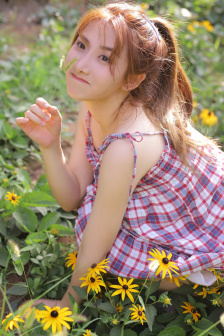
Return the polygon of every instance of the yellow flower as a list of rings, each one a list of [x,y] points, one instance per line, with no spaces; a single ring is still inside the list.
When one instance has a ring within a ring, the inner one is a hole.
[[[141,8],[144,10],[148,10],[149,6],[149,4],[145,3],[141,3]]]
[[[150,258],[146,260],[156,260],[159,262],[159,266],[156,272],[156,276],[157,275],[162,271],[162,279],[164,279],[167,273],[167,271],[169,275],[171,279],[172,277],[170,270],[178,274],[179,273],[175,270],[173,269],[178,269],[180,268],[176,266],[175,262],[171,262],[170,260],[172,256],[171,252],[167,257],[164,251],[160,252],[156,249],[155,250],[149,251],[149,254],[154,258]]]
[[[164,304],[167,305],[171,305],[171,301],[169,297],[165,297],[163,301]]]
[[[132,302],[134,302],[133,296],[132,296],[131,292],[140,292],[134,288],[139,286],[137,284],[133,284],[131,283],[135,280],[134,279],[130,279],[128,282],[124,277],[123,281],[119,276],[118,278],[118,282],[119,280],[120,285],[111,285],[110,287],[117,289],[112,295],[113,296],[115,296],[121,294],[122,300],[124,300],[126,293],[127,295],[131,301]]]
[[[5,93],[8,95],[9,95],[10,91],[9,89],[6,89]]]
[[[116,325],[120,322],[116,319],[113,319],[112,322],[115,326]]]
[[[216,123],[217,125],[218,120],[217,116],[214,115],[214,112],[210,111],[208,110],[210,109],[203,109],[198,117],[202,119],[203,124],[205,124],[209,126],[210,127],[215,125]]]
[[[116,308],[119,313],[121,313],[122,309],[123,311],[123,306],[122,306],[118,303],[117,302]]]
[[[190,23],[190,25],[189,23],[187,27],[189,31],[193,33],[197,31],[195,29],[193,23]]]
[[[7,183],[8,181],[8,179],[7,178],[3,178],[3,183]]]
[[[14,205],[14,206],[19,204],[19,203],[18,199],[22,197],[20,196],[16,196],[18,195],[14,193],[14,189],[12,193],[11,192],[7,192],[5,200],[6,199],[7,201],[11,201]]]
[[[208,294],[210,294],[217,293],[217,292],[220,288],[219,286],[217,287],[210,288],[206,287],[207,288],[203,287],[203,291],[196,294],[203,296],[204,299],[207,295]],[[220,294],[219,292],[218,294]]]
[[[187,309],[182,313],[187,313],[191,314],[195,322],[199,321],[198,320],[198,316],[199,317],[201,316],[198,312],[190,303],[186,302],[183,303],[187,306],[180,306],[185,309]]]
[[[39,311],[38,316],[42,319],[41,324],[44,324],[43,329],[43,330],[47,330],[48,328],[52,327],[52,333],[55,334],[57,330],[58,331],[62,331],[62,325],[63,325],[68,329],[70,329],[70,325],[66,322],[72,322],[75,320],[72,318],[67,316],[72,315],[72,313],[68,307],[67,307],[60,309],[60,307],[56,306],[52,308],[49,308],[51,307],[45,305],[46,311]]]
[[[174,280],[175,285],[176,284],[179,288],[180,286],[179,279],[183,281],[184,281],[188,280],[185,278],[189,276],[187,274],[186,276],[182,276],[169,278],[169,280],[172,284]]]
[[[84,336],[87,336],[96,335],[94,332],[94,334],[90,331],[92,330],[86,329],[86,333],[81,334]]]
[[[66,257],[65,260],[68,259],[68,260],[65,265],[66,267],[70,267],[72,264],[72,270],[74,270],[77,258],[78,252],[74,252],[69,254],[68,255],[67,259]]]
[[[195,289],[200,285],[196,283],[193,288],[194,289]]]
[[[133,311],[133,313],[131,313],[131,320],[138,321],[139,319],[141,323],[143,326],[143,320],[145,320],[147,322],[146,316],[145,318],[144,308],[139,305],[138,305],[139,307],[135,306],[137,305],[133,305],[132,304],[133,308],[130,308],[128,309]]]
[[[107,266],[107,263],[110,262],[109,259],[106,259],[101,262],[97,264],[92,264],[91,268],[88,269],[88,275],[87,275],[88,277],[95,276],[96,274],[100,275],[100,272],[102,272],[106,273],[105,267],[106,268],[110,269],[109,268],[109,266]]]
[[[220,275],[222,275],[221,271],[216,270],[212,268],[207,269],[210,271],[212,271],[212,272],[216,277],[217,283],[219,283],[219,281],[224,282],[224,278]]]
[[[20,328],[17,322],[21,322],[24,323],[24,320],[20,318],[20,315],[18,315],[14,317],[6,324],[5,331],[6,332],[7,332],[9,327],[12,331],[13,329],[14,326],[17,330],[18,329]],[[3,320],[2,323],[3,325],[4,323],[7,319],[8,318],[13,315],[12,314],[12,313],[9,314],[5,317],[7,318]]]
[[[81,277],[80,280],[84,280],[80,287],[87,286],[88,286],[87,293],[89,293],[91,289],[97,293],[101,291],[100,285],[106,287],[105,283],[102,281],[101,277],[96,275],[89,278],[88,275],[85,277]]]
[[[195,101],[193,101],[193,108],[196,108],[197,106],[197,102]]]
[[[15,175],[19,174],[18,173],[17,170],[14,170],[13,173]]]
[[[51,232],[52,235],[56,235],[60,232],[59,231],[58,229],[53,229],[52,227]],[[66,257],[66,259],[67,259],[67,258]]]
[[[36,318],[38,322],[40,322],[41,316],[41,311],[37,309],[35,311],[35,318]]]
[[[208,20],[206,20],[202,22],[202,25],[210,32],[211,32],[215,29],[214,28]]]

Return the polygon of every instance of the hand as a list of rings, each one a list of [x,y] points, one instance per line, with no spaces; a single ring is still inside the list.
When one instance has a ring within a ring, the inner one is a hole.
[[[33,104],[28,111],[25,112],[25,117],[19,118],[16,119],[16,123],[30,138],[41,146],[47,148],[51,146],[55,143],[59,144],[60,140],[61,129],[62,119],[60,114],[57,108],[51,105],[41,97],[36,100],[36,104]]]
[[[35,301],[34,302],[32,305],[32,306],[36,306],[41,303],[45,305],[50,307],[51,308],[56,307],[54,306],[59,306],[61,308],[65,307],[64,305],[63,307],[62,300],[54,300],[44,299],[40,299]]]

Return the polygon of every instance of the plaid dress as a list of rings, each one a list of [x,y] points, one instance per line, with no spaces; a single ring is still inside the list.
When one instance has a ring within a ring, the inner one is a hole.
[[[214,153],[212,165],[197,152],[192,150],[189,156],[190,161],[197,168],[196,173],[183,165],[172,146],[165,130],[163,132],[165,139],[165,148],[158,163],[153,167],[146,174],[139,182],[131,196],[131,186],[128,205],[119,232],[107,257],[110,259],[109,270],[112,274],[132,278],[146,278],[149,272],[148,265],[149,251],[154,248],[172,254],[172,259],[179,268],[179,275],[185,275],[201,271],[210,268],[224,270],[224,153],[217,149],[211,149]],[[92,134],[90,128],[91,115],[88,111],[86,121],[88,136],[86,140],[86,155],[93,167],[94,179],[93,183],[87,186],[84,200],[78,212],[75,229],[78,246],[80,246],[82,235],[91,212],[97,191],[99,171],[104,151],[110,143],[117,139],[126,139],[133,145],[134,161],[133,181],[135,176],[137,155],[135,148],[135,141],[141,141],[144,135],[149,136],[156,133],[119,133],[110,135],[105,138],[98,154],[94,148]],[[152,271],[148,277],[152,277],[154,272]],[[207,150],[202,147],[203,151]]]

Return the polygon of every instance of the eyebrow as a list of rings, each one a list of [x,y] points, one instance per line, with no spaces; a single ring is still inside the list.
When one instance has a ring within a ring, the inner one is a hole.
[[[104,46],[99,46],[100,49],[105,50],[111,51],[114,49],[112,47]],[[88,44],[90,44],[90,42],[87,37],[83,34],[82,35],[78,35]]]

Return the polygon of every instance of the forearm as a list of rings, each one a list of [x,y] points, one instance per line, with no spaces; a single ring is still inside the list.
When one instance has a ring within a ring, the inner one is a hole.
[[[43,160],[46,174],[49,185],[54,197],[62,208],[66,211],[71,211],[79,206],[80,202],[82,198],[78,181],[74,174],[72,174],[67,165],[60,143],[56,144],[50,148],[45,148],[40,146],[40,150],[42,155]]]

